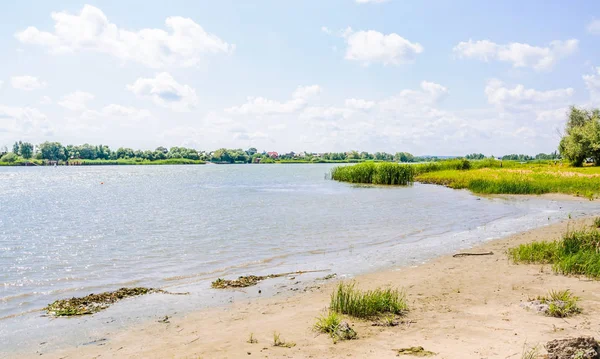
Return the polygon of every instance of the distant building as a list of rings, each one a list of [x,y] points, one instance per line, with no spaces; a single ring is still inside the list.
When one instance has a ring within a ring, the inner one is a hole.
[[[277,159],[279,156],[277,152],[267,152],[267,155],[273,159]]]

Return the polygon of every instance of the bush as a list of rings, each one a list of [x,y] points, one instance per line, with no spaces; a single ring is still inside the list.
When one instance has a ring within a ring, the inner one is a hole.
[[[12,163],[16,162],[19,158],[20,157],[15,154],[16,153],[11,152],[7,153],[3,156],[0,159],[0,161],[8,163]]]
[[[413,183],[414,179],[414,166],[392,163],[384,163],[365,162],[356,165],[348,166],[342,166],[336,167],[331,170],[331,178],[338,181],[354,183],[365,183],[385,185],[408,185]]]

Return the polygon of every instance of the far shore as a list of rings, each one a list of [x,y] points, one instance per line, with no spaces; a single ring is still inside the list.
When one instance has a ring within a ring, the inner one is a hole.
[[[33,348],[23,357],[64,358],[105,358],[109,357],[156,358],[244,358],[248,357],[279,358],[397,358],[394,349],[419,346],[435,353],[434,358],[520,358],[524,349],[537,346],[543,354],[543,345],[550,340],[585,335],[600,337],[600,297],[598,282],[554,274],[548,266],[532,265],[515,265],[505,256],[508,248],[533,241],[559,239],[567,230],[591,225],[592,218],[565,221],[489,242],[468,251],[473,252],[493,251],[494,255],[461,257],[443,256],[418,266],[397,268],[360,276],[354,279],[360,288],[393,287],[405,288],[410,310],[397,327],[372,326],[372,322],[347,318],[359,335],[359,339],[334,343],[328,336],[312,331],[316,317],[326,310],[330,294],[338,281],[332,280],[299,294],[243,301],[223,307],[204,310],[184,315],[173,315],[167,323],[152,322],[115,333],[98,344],[66,348],[57,352],[43,352],[43,346]],[[582,314],[566,319],[553,318],[529,311],[519,306],[522,302],[553,290],[569,289],[581,299]],[[272,347],[274,331],[280,333],[282,338],[297,344],[292,348]],[[255,344],[247,343],[250,333],[259,341]]]

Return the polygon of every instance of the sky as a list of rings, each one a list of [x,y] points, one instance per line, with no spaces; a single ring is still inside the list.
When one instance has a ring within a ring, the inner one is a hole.
[[[398,0],[127,0],[24,0],[0,2],[0,147],[21,140],[31,142],[57,141],[67,144],[98,144],[145,149],[180,145],[208,151],[223,147],[285,152],[404,151],[419,155],[462,155],[474,152],[490,155],[547,153],[556,150],[569,106],[600,107],[600,2],[594,0],[562,1]]]

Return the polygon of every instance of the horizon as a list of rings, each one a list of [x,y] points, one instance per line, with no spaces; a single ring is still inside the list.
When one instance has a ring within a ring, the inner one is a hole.
[[[51,1],[28,0],[1,5],[0,46],[4,51],[4,65],[0,70],[0,146],[11,147],[14,141],[106,144],[112,148],[153,149],[160,146],[205,149],[253,147],[285,154],[303,148],[319,153],[345,152],[353,148],[371,153],[404,151],[416,155],[420,153],[457,153],[511,154],[551,153],[557,149],[570,105],[600,108],[600,3],[590,1],[571,4],[558,1],[483,3],[467,0],[449,4],[441,1],[409,2],[394,0],[346,0],[287,2],[268,0],[241,3],[235,0],[161,3],[157,1]]]

